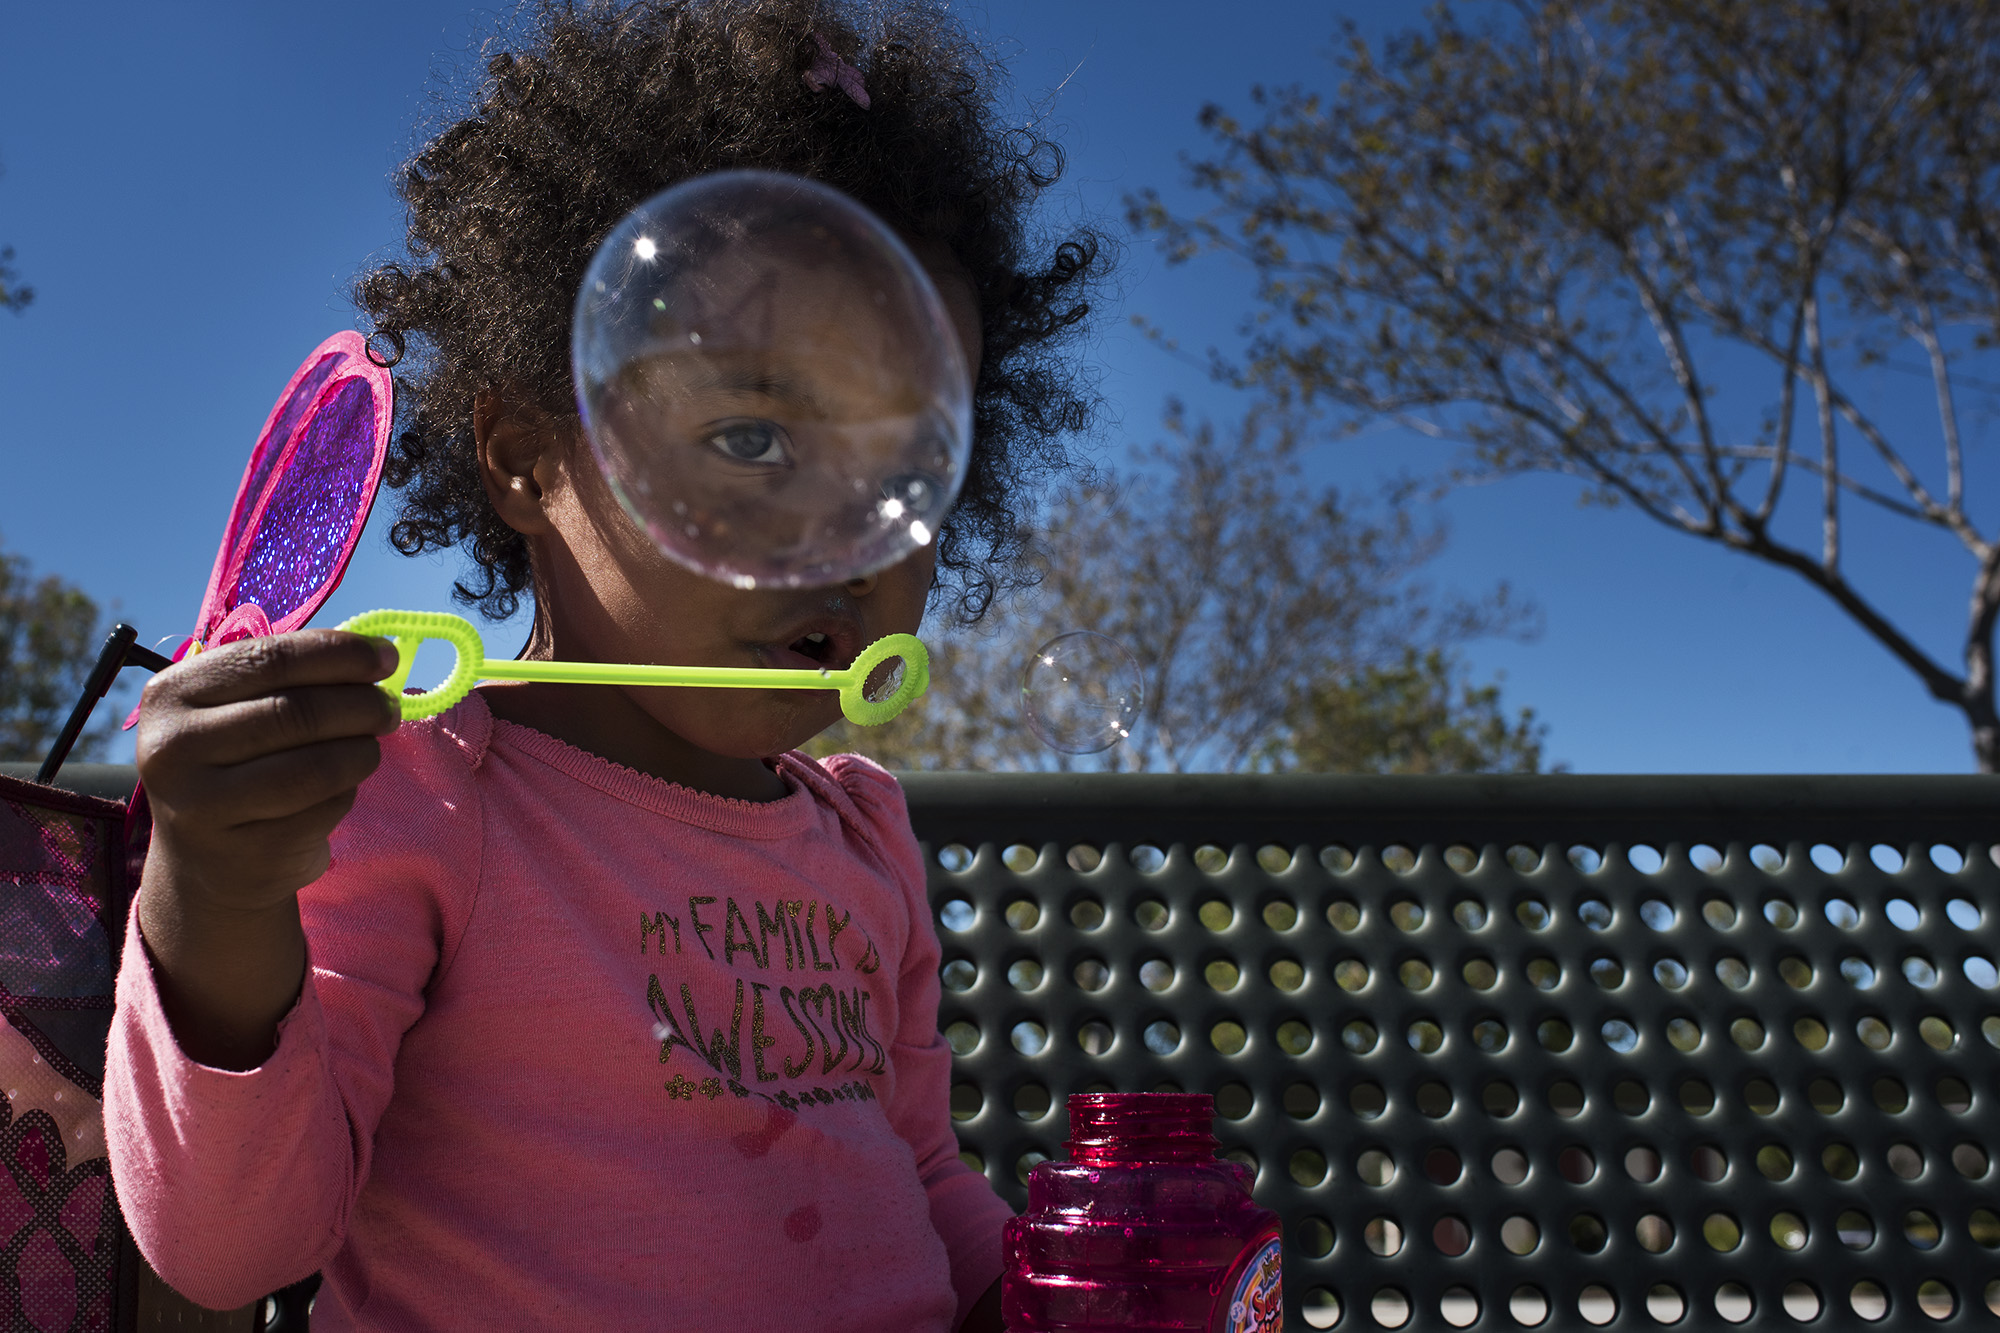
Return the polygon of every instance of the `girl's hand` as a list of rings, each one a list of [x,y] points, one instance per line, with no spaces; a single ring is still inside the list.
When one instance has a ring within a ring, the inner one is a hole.
[[[328,838],[381,758],[378,738],[394,730],[400,718],[394,703],[375,683],[393,672],[397,654],[388,642],[326,629],[247,640],[209,650],[157,674],[145,689],[136,757],[154,817],[154,831],[138,901],[140,931],[153,957],[163,1006],[186,1055],[201,1062],[234,1069],[252,1068],[270,1054],[276,1025],[298,994],[306,960],[294,894],[322,874],[330,862]]]
[[[359,784],[380,763],[379,737],[393,731],[399,719],[393,701],[374,684],[395,669],[395,651],[387,642],[328,629],[246,640],[200,653],[153,677],[145,690],[137,741],[137,763],[153,812],[155,831],[146,879],[149,888],[155,861],[171,859],[177,890],[201,897],[203,907],[234,911],[272,908],[325,871],[331,832],[352,805]]]

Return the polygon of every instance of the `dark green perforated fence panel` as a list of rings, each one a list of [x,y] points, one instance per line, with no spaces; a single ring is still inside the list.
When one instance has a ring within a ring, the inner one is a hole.
[[[1063,1150],[1066,1094],[1094,1089],[1212,1091],[1228,1153],[1257,1167],[1257,1196],[1286,1218],[1288,1324],[1306,1328],[1928,1327],[1935,1320],[2000,1328],[2000,989],[2000,778],[1306,778],[905,775],[944,944],[942,1027],[958,1053],[953,1106],[964,1151],[1018,1208],[1028,1167]]]

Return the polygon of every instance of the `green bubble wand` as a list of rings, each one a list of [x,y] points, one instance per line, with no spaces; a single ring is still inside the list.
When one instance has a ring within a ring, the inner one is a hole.
[[[921,641],[911,634],[889,634],[866,647],[849,667],[837,670],[646,665],[486,659],[478,630],[463,617],[437,612],[378,610],[357,615],[337,627],[342,630],[388,638],[397,646],[398,666],[380,686],[397,701],[404,721],[434,716],[459,703],[480,679],[595,684],[839,690],[842,714],[856,725],[875,726],[896,717],[928,688],[928,653]],[[450,674],[438,686],[419,692],[404,692],[418,650],[425,640],[449,644],[456,654]],[[866,684],[878,668],[896,659],[903,663],[902,680],[881,700],[868,697]]]

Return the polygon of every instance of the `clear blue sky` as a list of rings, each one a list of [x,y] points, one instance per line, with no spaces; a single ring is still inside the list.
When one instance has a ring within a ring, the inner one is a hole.
[[[7,20],[8,76],[0,85],[0,235],[39,297],[23,318],[0,317],[0,543],[84,587],[150,640],[189,628],[248,448],[277,392],[305,351],[354,319],[344,293],[358,266],[400,244],[400,214],[389,183],[441,78],[465,69],[500,11],[452,0],[356,0],[340,5],[115,2],[11,7]],[[1635,515],[1579,508],[1565,483],[1533,478],[1457,494],[1444,504],[1455,535],[1433,581],[1469,592],[1503,577],[1543,606],[1548,629],[1537,642],[1476,644],[1470,658],[1481,675],[1504,669],[1507,700],[1534,706],[1550,725],[1550,753],[1582,772],[1968,771],[1964,725],[1801,580],[1651,527]],[[1070,152],[1071,172],[1050,206],[1117,225],[1126,191],[1176,185],[1178,154],[1200,147],[1193,118],[1206,99],[1242,106],[1251,83],[1323,80],[1334,23],[1344,12],[1375,33],[1420,7],[1265,0],[1232,8],[1178,0],[985,0],[957,10],[1011,59],[1019,105],[1040,107]],[[1227,340],[1249,297],[1246,278],[1221,263],[1171,272],[1135,241],[1095,353],[1118,417],[1107,447],[1149,435],[1168,394],[1225,418],[1232,398],[1134,335],[1126,317],[1150,315],[1193,346]],[[1970,566],[1953,545],[1863,526],[1849,538],[1871,593],[1906,606],[1918,637],[1949,660],[1964,618]],[[452,561],[403,559],[385,547],[389,496],[321,624],[376,605],[447,608]],[[1388,430],[1324,448],[1316,469],[1348,485],[1440,458],[1437,447]],[[489,630],[493,652],[513,651],[518,631]],[[1974,428],[1974,462],[1991,449]]]

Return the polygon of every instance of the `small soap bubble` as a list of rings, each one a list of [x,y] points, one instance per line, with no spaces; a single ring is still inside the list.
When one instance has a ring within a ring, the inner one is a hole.
[[[645,201],[605,237],[579,288],[572,329],[573,370],[586,435],[615,495],[664,553],[689,568],[738,587],[830,585],[878,571],[931,543],[965,478],[971,442],[971,389],[962,349],[931,277],[892,231],[862,206],[831,188],[800,178],[759,171],[733,171],[693,178]]]
[[[1072,754],[1098,753],[1129,737],[1143,704],[1143,677],[1135,657],[1116,640],[1092,631],[1074,631],[1057,636],[1039,648],[1022,674],[1023,718],[1036,735],[1056,750]]]

